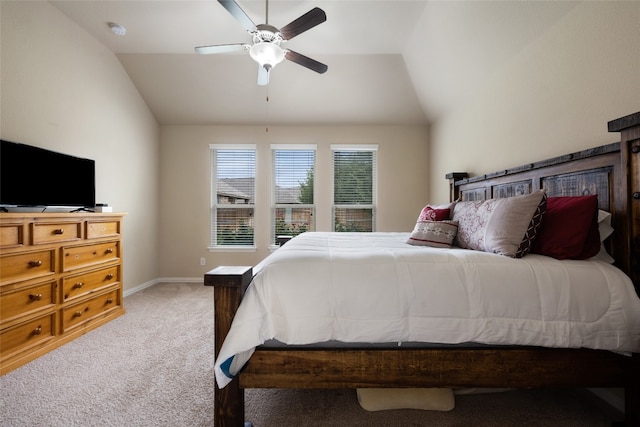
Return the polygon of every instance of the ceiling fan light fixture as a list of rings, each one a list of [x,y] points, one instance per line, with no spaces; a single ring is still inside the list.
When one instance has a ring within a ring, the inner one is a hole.
[[[267,42],[253,44],[249,51],[251,57],[263,67],[268,70],[269,70],[284,60],[285,52],[279,45]]]

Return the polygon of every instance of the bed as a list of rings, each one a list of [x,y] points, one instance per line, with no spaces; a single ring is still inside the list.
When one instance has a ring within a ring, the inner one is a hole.
[[[550,335],[550,341],[521,340],[510,344],[484,337],[484,344],[477,344],[471,335],[447,344],[446,338],[437,340],[439,345],[422,345],[414,341],[416,330],[429,329],[431,318],[414,328],[391,345],[360,345],[371,337],[364,335],[347,346],[322,336],[324,327],[316,332],[323,342],[317,345],[306,343],[302,338],[299,345],[285,345],[271,341],[252,347],[260,337],[248,337],[246,345],[251,347],[245,358],[227,358],[224,353],[228,333],[227,348],[235,333],[230,333],[234,319],[246,293],[242,310],[255,313],[255,289],[260,288],[260,275],[254,279],[254,268],[246,266],[221,266],[204,275],[205,286],[214,286],[215,322],[215,360],[230,361],[227,366],[217,362],[217,369],[229,369],[228,381],[219,381],[214,396],[215,423],[219,426],[240,426],[244,424],[244,388],[311,388],[504,387],[622,387],[625,391],[625,425],[640,426],[640,356],[636,332],[631,332],[614,351],[580,341],[564,347]],[[601,262],[601,268],[608,277],[623,271],[632,291],[616,298],[622,304],[637,304],[640,280],[640,112],[609,122],[609,131],[622,134],[619,142],[478,177],[467,177],[465,173],[448,173],[451,200],[469,202],[531,195],[543,189],[548,197],[597,195],[598,210],[611,213],[612,235],[601,244],[615,261],[615,267]],[[541,255],[527,255],[517,260],[488,253],[508,264],[499,268],[510,268],[522,265],[532,271],[540,271]],[[412,258],[413,250],[400,247],[406,236],[381,233],[381,238],[392,238],[402,256]],[[284,257],[288,244],[294,243],[288,252],[298,252],[299,246],[293,240],[268,258]],[[297,331],[285,324],[280,327],[296,342]],[[320,234],[312,236],[324,246],[332,234]],[[463,254],[451,255],[464,250],[453,247],[447,256],[464,258]],[[485,323],[476,327],[478,334],[487,330]],[[407,324],[398,324],[396,329],[407,332]],[[349,256],[363,252],[362,247],[356,247]],[[405,267],[403,279],[413,275]],[[255,269],[262,274],[266,266],[258,265]],[[519,324],[520,330],[527,330],[528,324]],[[618,341],[614,330],[613,335],[608,341]],[[233,327],[238,330],[241,321],[237,321]],[[436,330],[444,324],[435,322]],[[462,260],[457,269],[465,268]],[[281,277],[276,269],[272,276]],[[559,268],[568,263],[557,262]],[[353,337],[348,330],[344,336]]]

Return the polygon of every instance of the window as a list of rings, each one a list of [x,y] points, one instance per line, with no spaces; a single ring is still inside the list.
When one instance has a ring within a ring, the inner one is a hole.
[[[377,146],[364,145],[360,146],[332,145],[333,161],[333,231],[347,231],[366,232],[375,231],[376,179],[376,165]]]
[[[211,215],[211,247],[254,247],[255,176],[256,150],[254,145],[211,145],[211,166],[212,170],[211,185],[212,191],[211,198],[212,202]]]
[[[271,240],[274,245],[279,235],[295,236],[304,232],[315,230],[314,179],[316,145],[272,145],[273,174],[272,193],[272,233]]]

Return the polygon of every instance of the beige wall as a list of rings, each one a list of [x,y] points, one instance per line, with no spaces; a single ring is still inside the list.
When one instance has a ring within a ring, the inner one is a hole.
[[[159,196],[159,132],[157,123],[114,54],[46,2],[13,2],[1,1],[0,5],[1,21],[1,63],[0,134],[2,138],[96,160],[96,195],[98,203],[109,203],[117,212],[126,212],[124,242],[124,291],[157,279],[158,242],[157,212]],[[55,185],[54,179],[42,185]]]
[[[607,133],[607,121],[640,111],[640,2],[607,2],[580,2],[540,37],[517,54],[488,79],[476,82],[476,88],[446,114],[432,124],[430,139],[430,188],[433,199],[445,198],[447,189],[440,184],[444,174],[453,171],[465,171],[475,174],[482,174],[612,142],[619,140],[619,135]]]
[[[428,143],[427,128],[420,126],[309,126],[285,127],[271,126],[267,133],[264,126],[162,126],[161,131],[161,185],[163,192],[161,210],[161,244],[163,248],[160,270],[162,276],[196,277],[220,264],[254,265],[268,254],[270,230],[270,144],[317,144],[317,169],[315,178],[316,214],[316,230],[327,231],[331,228],[331,161],[330,144],[378,144],[378,188],[377,231],[411,231],[421,209],[428,200],[427,183]],[[251,144],[257,144],[257,165],[256,236],[257,252],[208,252],[209,243],[210,171],[209,144]],[[199,260],[204,257],[207,263],[205,267],[199,266]]]

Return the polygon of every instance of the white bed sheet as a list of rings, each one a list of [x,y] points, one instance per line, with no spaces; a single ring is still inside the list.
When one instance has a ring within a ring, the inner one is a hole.
[[[215,375],[219,387],[224,387],[249,359],[256,347],[273,338],[287,344],[308,344],[334,340],[346,342],[379,343],[425,342],[450,344],[472,342],[490,344],[602,349],[620,352],[640,352],[640,301],[629,278],[617,268],[600,261],[559,261],[548,257],[530,254],[520,259],[456,248],[440,249],[406,244],[409,233],[333,233],[315,232],[298,235],[254,268],[254,278],[245,295],[215,363]]]

